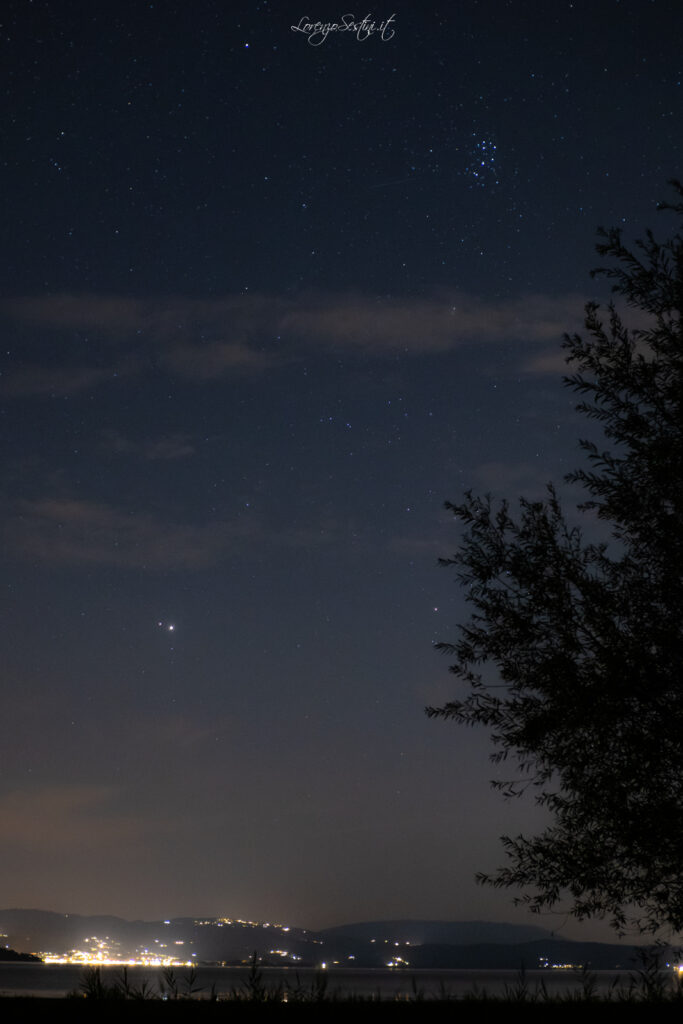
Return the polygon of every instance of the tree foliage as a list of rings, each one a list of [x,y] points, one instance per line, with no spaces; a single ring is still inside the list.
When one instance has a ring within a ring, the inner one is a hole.
[[[465,686],[465,696],[426,713],[491,730],[494,762],[517,761],[520,779],[494,782],[509,796],[530,788],[550,813],[550,825],[537,837],[503,837],[508,865],[481,880],[499,887],[518,887],[532,910],[567,909],[578,918],[607,916],[618,929],[634,924],[646,931],[665,925],[683,931],[683,240],[679,232],[661,245],[650,232],[629,251],[618,230],[600,231],[597,251],[609,262],[597,272],[612,278],[613,290],[637,311],[634,328],[627,328],[613,303],[604,316],[594,302],[586,305],[585,334],[564,337],[570,373],[563,381],[581,397],[576,409],[599,423],[607,441],[604,451],[592,441],[581,441],[587,464],[566,478],[585,487],[587,498],[580,512],[603,522],[606,542],[590,544],[579,527],[569,524],[552,485],[544,502],[520,500],[518,511],[468,492],[461,503],[446,505],[466,527],[458,552],[441,564],[454,567],[474,611],[454,642],[436,645],[455,659],[451,670]],[[683,187],[675,181],[676,201],[665,206],[683,217]]]

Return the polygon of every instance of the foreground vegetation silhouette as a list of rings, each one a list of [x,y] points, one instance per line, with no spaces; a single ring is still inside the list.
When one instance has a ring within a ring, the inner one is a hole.
[[[515,778],[494,782],[508,797],[530,790],[551,815],[550,826],[537,837],[502,837],[509,864],[480,882],[522,890],[518,900],[536,911],[563,909],[580,918],[607,917],[616,928],[683,930],[683,424],[683,239],[679,231],[662,244],[650,232],[630,250],[623,243],[619,230],[600,231],[597,251],[608,263],[593,273],[608,276],[619,303],[630,308],[631,328],[614,302],[602,312],[595,302],[585,306],[585,335],[566,336],[567,386],[581,397],[577,409],[602,429],[606,448],[589,439],[580,442],[588,464],[565,479],[584,488],[587,500],[567,519],[552,484],[544,501],[520,500],[518,511],[468,492],[461,503],[446,505],[466,528],[458,551],[441,564],[454,567],[474,612],[453,643],[438,643],[437,649],[455,658],[451,671],[466,685],[465,695],[426,713],[492,731],[495,763],[515,762]],[[659,207],[683,217],[683,187],[674,180],[675,201]],[[575,523],[582,518],[594,541]]]

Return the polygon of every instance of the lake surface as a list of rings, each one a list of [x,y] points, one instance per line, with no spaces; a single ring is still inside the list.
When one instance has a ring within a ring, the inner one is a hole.
[[[267,987],[302,988],[310,992],[322,975],[327,982],[327,994],[353,995],[386,999],[413,998],[416,990],[426,997],[461,997],[473,992],[499,996],[519,989],[521,979],[518,971],[330,969],[321,972],[311,968],[276,968],[261,968],[263,982]],[[25,995],[57,997],[79,990],[86,969],[77,965],[47,964],[0,964],[0,995]],[[243,991],[250,971],[245,967],[201,967],[197,968],[193,991],[207,997],[213,987],[220,996]],[[551,997],[582,990],[581,972],[545,969],[526,972],[525,981],[531,994],[543,985]],[[131,987],[138,988],[145,983],[156,993],[167,987],[161,968],[128,967],[128,979]],[[627,990],[631,975],[623,971],[598,971],[593,974],[598,994],[606,995],[615,984]],[[102,981],[111,986],[122,978],[122,967],[101,967]],[[174,969],[179,993],[186,993],[190,971],[183,967]]]

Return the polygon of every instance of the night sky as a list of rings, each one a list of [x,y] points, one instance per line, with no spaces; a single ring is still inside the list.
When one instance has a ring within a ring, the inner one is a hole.
[[[581,461],[576,441],[588,431],[562,382],[561,334],[581,326],[584,301],[608,295],[605,282],[590,279],[597,225],[621,226],[630,242],[649,226],[666,238],[672,217],[654,210],[681,169],[683,9],[673,0],[481,0],[355,8],[329,2],[74,2],[5,2],[1,33],[2,129],[2,529],[1,905],[142,917],[219,914],[315,927],[379,918],[530,920],[505,893],[476,887],[473,874],[502,863],[498,836],[540,826],[540,811],[524,801],[507,802],[490,790],[489,736],[425,717],[423,707],[455,697],[458,685],[432,644],[453,638],[468,609],[452,573],[436,565],[457,546],[459,525],[442,508],[467,490],[533,498]],[[577,926],[554,914],[538,921],[571,937],[607,937],[607,927]],[[314,36],[305,23],[343,19],[375,25]]]

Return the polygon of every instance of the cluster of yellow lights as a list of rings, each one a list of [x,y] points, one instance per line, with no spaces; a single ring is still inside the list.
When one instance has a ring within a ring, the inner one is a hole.
[[[171,967],[192,966],[193,961],[179,958],[170,954],[163,953],[159,950],[138,950],[134,956],[122,956],[118,948],[120,944],[107,938],[101,939],[95,936],[84,939],[84,949],[74,949],[66,954],[54,954],[50,952],[44,952],[40,954],[45,963],[89,965],[96,966],[126,966]],[[162,948],[167,947],[156,938],[155,942]],[[184,940],[176,940],[174,945],[184,945]]]
[[[547,969],[545,968],[560,970],[582,970],[582,964],[565,963],[551,963],[547,957],[540,956],[539,959],[539,968]]]
[[[90,965],[95,966],[135,966],[158,967],[191,967],[195,962],[191,960],[180,960],[176,958],[168,957],[148,956],[144,955],[137,958],[110,958],[103,955],[94,956],[87,951],[79,951],[75,950],[66,955],[40,954],[45,963]]]
[[[384,944],[389,944],[398,947],[401,945],[407,946],[411,946],[411,942],[409,941],[400,942],[387,939],[383,939]],[[369,940],[372,943],[376,943],[377,939],[373,938]]]
[[[259,922],[241,919],[233,919],[225,917],[202,919],[195,919],[193,923],[197,926],[210,926],[221,927],[227,925],[237,925],[254,928],[258,927],[269,928],[275,928],[285,932],[290,931],[290,926],[286,926],[279,924],[272,924],[269,922]]]

